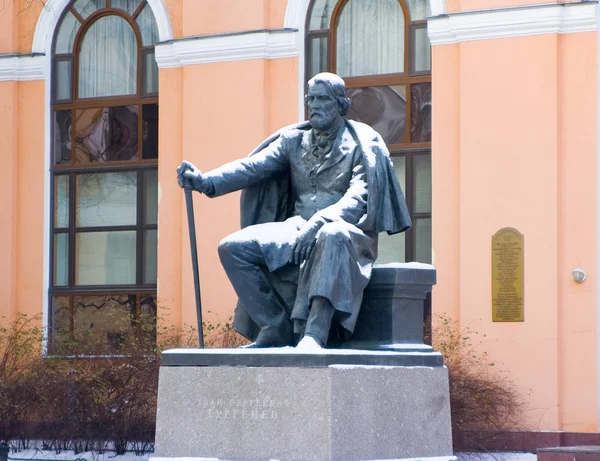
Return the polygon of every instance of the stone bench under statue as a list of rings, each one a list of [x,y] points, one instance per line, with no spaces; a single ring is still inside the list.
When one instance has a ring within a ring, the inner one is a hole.
[[[370,282],[364,292],[363,300],[353,336],[343,347],[357,349],[382,350],[396,350],[405,349],[409,346],[421,350],[427,350],[428,346],[423,347],[423,322],[426,299],[436,281],[436,269],[431,265],[413,262],[407,263],[374,264]]]

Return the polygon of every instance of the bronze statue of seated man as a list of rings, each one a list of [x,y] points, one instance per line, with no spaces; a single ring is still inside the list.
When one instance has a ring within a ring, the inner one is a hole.
[[[219,256],[239,299],[234,318],[234,329],[252,341],[248,347],[277,347],[295,345],[301,349],[326,347],[333,318],[345,337],[352,335],[361,304],[363,292],[369,281],[376,256],[378,232],[398,233],[407,230],[411,224],[404,198],[383,139],[368,125],[343,119],[350,107],[343,80],[335,74],[321,73],[310,79],[305,100],[310,120],[283,129],[271,136],[247,157],[224,165],[205,174],[185,160],[177,170],[179,185],[187,185],[209,197],[216,197],[242,189],[241,214],[242,229],[223,239],[219,246]]]

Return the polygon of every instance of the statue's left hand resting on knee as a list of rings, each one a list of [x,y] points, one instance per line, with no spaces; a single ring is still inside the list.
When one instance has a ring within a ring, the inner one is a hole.
[[[298,344],[299,348],[321,347],[352,334],[361,304],[363,291],[370,278],[372,265],[377,256],[377,236],[379,232],[397,233],[407,230],[411,224],[405,201],[386,147],[380,135],[367,125],[343,119],[351,104],[346,96],[344,80],[334,74],[322,73],[310,80],[306,97],[309,121],[281,129],[266,140],[247,157],[204,173],[185,160],[177,169],[178,183],[214,198],[241,189],[241,230],[223,239],[219,246],[219,257],[239,298],[234,320],[234,329],[254,342],[249,347],[278,347]]]

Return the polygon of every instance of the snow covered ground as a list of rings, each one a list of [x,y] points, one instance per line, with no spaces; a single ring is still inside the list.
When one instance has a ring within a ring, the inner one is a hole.
[[[32,460],[79,461],[147,461],[152,454],[137,456],[133,454],[128,454],[117,456],[113,453],[109,452],[105,453],[85,452],[76,454],[72,451],[58,452],[32,449],[27,451],[13,452],[9,452],[9,460],[19,461]],[[526,453],[500,452],[498,453],[457,453],[456,455],[459,461],[537,461],[536,454]]]

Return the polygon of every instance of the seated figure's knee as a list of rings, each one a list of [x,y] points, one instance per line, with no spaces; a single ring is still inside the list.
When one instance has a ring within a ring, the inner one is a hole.
[[[350,241],[350,235],[347,229],[343,223],[337,222],[331,222],[323,225],[319,231],[317,235],[317,242],[322,244],[326,242],[338,242],[342,243]]]
[[[221,240],[218,246],[218,252],[221,262],[224,263],[234,257],[240,252],[240,242],[231,236],[228,236]]]

